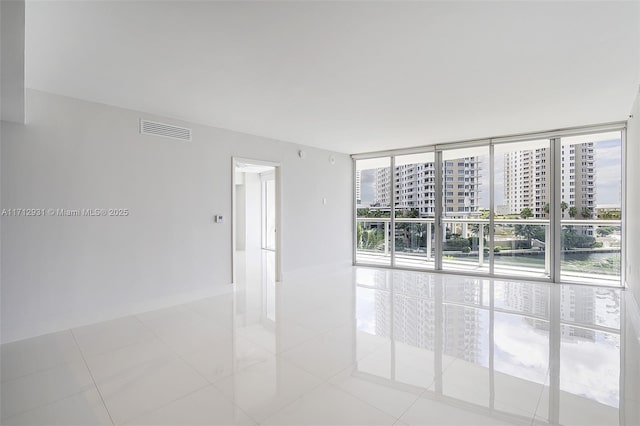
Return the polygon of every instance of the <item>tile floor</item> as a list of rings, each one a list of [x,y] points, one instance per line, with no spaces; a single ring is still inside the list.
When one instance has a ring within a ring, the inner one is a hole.
[[[250,275],[235,293],[3,345],[1,349],[1,425],[303,425],[481,425],[526,424],[601,425],[640,424],[640,379],[637,366],[638,337],[625,314],[625,292],[606,288],[532,283],[363,268],[347,268],[320,275],[298,276],[276,285],[268,277],[274,260],[265,256],[263,272]]]

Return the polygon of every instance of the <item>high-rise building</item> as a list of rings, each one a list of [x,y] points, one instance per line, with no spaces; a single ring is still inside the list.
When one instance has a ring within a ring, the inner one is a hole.
[[[581,217],[584,209],[594,212],[596,204],[596,179],[594,166],[595,160],[593,143],[584,143],[580,144],[563,145],[561,149],[562,161],[562,168],[561,187],[562,201],[567,203],[569,209],[574,206],[577,210],[577,217]],[[564,212],[564,215],[569,215],[568,210]]]
[[[540,148],[533,150],[523,150],[504,153],[504,199],[510,213],[520,213],[524,208],[529,208],[536,218],[546,217],[546,206],[548,202],[546,179],[550,165],[547,161],[547,148]]]
[[[376,168],[375,185],[375,190],[374,205],[381,207],[390,207],[391,200],[390,195],[389,189],[391,185],[391,174],[389,168],[385,167],[385,168]]]
[[[444,161],[443,174],[443,211],[446,216],[468,216],[478,212],[479,205],[480,183],[480,166],[481,162],[478,156],[453,159]]]
[[[479,157],[467,157],[453,160],[448,160],[443,163],[443,212],[448,216],[468,216],[478,212],[479,203],[480,167]],[[395,168],[393,184],[396,208],[406,210],[416,209],[421,217],[431,217],[435,215],[436,188],[435,183],[435,167],[433,162],[401,165]],[[376,204],[382,207],[389,207],[391,202],[391,194],[392,180],[389,168],[378,168],[376,172],[376,194],[375,198]]]
[[[550,201],[550,189],[547,185],[547,176],[551,174],[547,147],[533,150],[524,150],[509,152],[504,155],[504,198],[511,214],[519,213],[526,208],[530,208],[536,218],[542,218],[548,215],[547,205]],[[581,216],[583,209],[593,210],[596,204],[594,162],[594,150],[593,143],[584,143],[580,144],[566,144],[561,147],[561,201],[566,203],[567,207],[563,213],[564,218],[568,216],[571,207],[575,207],[577,216]]]
[[[356,202],[356,205],[360,206],[362,201],[361,198],[361,170],[356,170],[355,181]]]

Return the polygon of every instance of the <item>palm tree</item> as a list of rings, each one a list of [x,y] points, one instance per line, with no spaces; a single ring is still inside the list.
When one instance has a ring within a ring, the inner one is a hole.
[[[567,203],[563,201],[560,206],[560,208],[561,206],[562,216],[564,216],[564,214],[568,207],[568,205]]]
[[[357,240],[359,249],[375,249],[379,248],[381,244],[384,245],[384,233],[381,229],[375,228],[365,229],[361,223],[359,223],[357,229]]]
[[[469,229],[474,235],[478,236],[480,231],[480,224],[476,223],[477,224],[471,224],[469,225]],[[485,237],[489,235],[489,224],[484,224],[483,227],[483,233]]]
[[[514,235],[521,236],[527,240],[530,248],[534,238],[544,241],[544,231],[541,226],[533,225],[529,225],[516,224],[514,227]]]
[[[571,218],[575,218],[578,212],[577,208],[574,206],[573,206],[569,208],[569,215]]]
[[[527,219],[533,216],[533,213],[530,208],[525,208],[521,211],[520,215],[523,219]]]
[[[589,208],[586,207],[582,209],[581,214],[581,215],[584,219],[588,219],[592,217],[593,215],[592,210]]]

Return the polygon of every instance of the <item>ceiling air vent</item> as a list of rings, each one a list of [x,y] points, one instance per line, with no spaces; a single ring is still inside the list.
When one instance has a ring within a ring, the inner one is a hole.
[[[191,129],[142,119],[140,121],[140,134],[152,135],[187,141],[191,141],[192,137],[192,131]]]

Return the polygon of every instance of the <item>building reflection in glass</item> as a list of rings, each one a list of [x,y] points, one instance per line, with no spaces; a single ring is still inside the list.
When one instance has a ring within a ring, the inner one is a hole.
[[[534,414],[540,423],[563,424],[623,424],[621,390],[621,290],[583,286],[553,285],[484,279],[451,277],[398,271],[366,271],[356,270],[356,326],[358,330],[384,339],[385,343],[372,354],[359,353],[357,346],[355,375],[391,386],[423,392],[422,396],[495,419],[515,423],[528,423]]]

